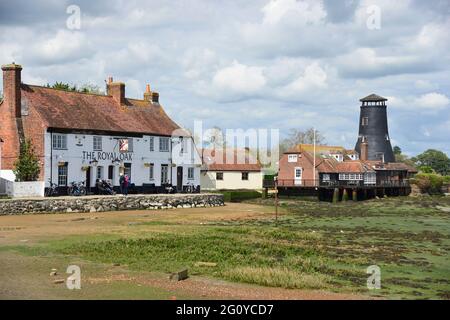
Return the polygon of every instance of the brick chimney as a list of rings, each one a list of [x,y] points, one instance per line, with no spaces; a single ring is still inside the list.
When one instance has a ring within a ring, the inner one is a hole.
[[[364,161],[368,160],[368,143],[366,138],[364,136],[361,141],[360,148],[361,152],[360,156],[360,160]]]
[[[108,85],[108,95],[112,96],[115,101],[121,105],[125,105],[125,84],[121,82],[110,82]]]
[[[3,70],[3,88],[4,102],[11,113],[17,118],[21,118],[21,93],[20,89],[21,83],[21,72],[22,68],[21,65],[18,65],[13,62],[12,64],[4,65],[0,68]]]
[[[159,93],[157,92],[152,92],[152,103],[159,103]]]
[[[148,83],[146,86],[146,89],[144,93],[144,100],[150,102],[152,101],[152,93],[150,89],[150,85]]]

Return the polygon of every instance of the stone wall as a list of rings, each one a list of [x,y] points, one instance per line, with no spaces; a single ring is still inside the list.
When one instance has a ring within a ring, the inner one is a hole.
[[[41,213],[61,213],[84,212],[99,212],[125,210],[148,210],[178,208],[209,207],[220,206],[224,205],[223,195],[219,194],[176,194],[172,195],[164,194],[157,194],[153,195],[130,195],[125,197],[121,195],[111,196],[64,197],[27,199],[12,199],[0,200],[0,215],[38,214]]]

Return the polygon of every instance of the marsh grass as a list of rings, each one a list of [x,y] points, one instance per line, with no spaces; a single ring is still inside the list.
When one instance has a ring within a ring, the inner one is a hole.
[[[299,289],[321,289],[329,287],[330,277],[319,274],[306,274],[283,267],[238,267],[225,271],[223,275],[228,279],[235,281],[273,287],[280,287],[292,289],[296,288]]]
[[[400,197],[362,202],[351,202],[334,204],[297,200],[290,200],[282,205],[287,213],[279,217],[277,222],[272,217],[244,220],[223,220],[200,224],[196,221],[186,222],[182,225],[155,221],[130,226],[130,234],[109,236],[88,236],[82,239],[70,239],[46,244],[45,251],[57,254],[76,256],[94,261],[125,265],[134,270],[165,272],[173,272],[188,266],[191,274],[214,277],[233,281],[288,288],[310,288],[380,295],[391,298],[444,298],[450,296],[450,214],[436,208],[440,206],[450,207],[450,199],[441,197],[416,198]],[[382,290],[374,292],[367,290],[366,283],[367,277],[366,268],[372,264],[380,265],[382,272]],[[198,261],[217,263],[215,267],[197,266]]]

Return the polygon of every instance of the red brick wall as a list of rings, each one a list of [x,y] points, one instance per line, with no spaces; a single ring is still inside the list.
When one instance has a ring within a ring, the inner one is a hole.
[[[28,115],[21,116],[21,99],[22,97],[20,88],[21,78],[21,69],[17,68],[13,68],[5,67],[3,71],[3,85],[4,99],[0,106],[0,136],[4,141],[1,155],[2,159],[1,163],[2,167],[1,169],[10,170],[14,169],[14,163],[18,157],[20,150],[20,141],[17,120],[21,118],[23,126],[25,137],[31,139],[36,154],[39,158],[41,165],[40,180],[44,180],[44,133],[46,129],[37,112],[31,106],[28,110]]]
[[[295,180],[295,167],[300,167],[303,169],[302,178],[304,180],[310,180],[310,181],[314,180],[313,175],[313,164],[310,159],[300,153],[297,156],[297,162],[288,162],[288,154],[283,154],[283,155],[279,162],[279,169],[278,180]],[[316,174],[316,179],[318,179],[318,174]]]

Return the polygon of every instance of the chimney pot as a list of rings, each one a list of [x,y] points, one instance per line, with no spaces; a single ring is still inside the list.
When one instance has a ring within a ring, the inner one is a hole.
[[[152,93],[150,89],[150,85],[148,83],[146,86],[146,89],[144,93],[144,100],[147,101],[151,102],[152,100]]]
[[[152,102],[155,103],[159,103],[159,93],[157,92],[152,92]]]
[[[112,96],[115,101],[121,105],[124,105],[125,103],[125,84],[121,82],[111,82],[108,86],[108,94]]]

